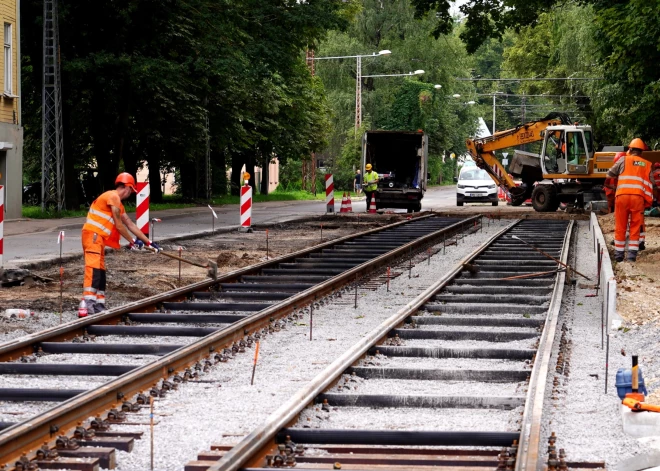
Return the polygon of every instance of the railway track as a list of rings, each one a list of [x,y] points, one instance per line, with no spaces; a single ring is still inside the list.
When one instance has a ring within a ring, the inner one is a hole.
[[[219,444],[187,465],[184,471],[251,471],[264,468],[291,467],[302,471],[324,469],[451,470],[543,470],[542,426],[544,394],[566,274],[561,266],[511,236],[515,236],[566,262],[573,223],[562,221],[525,221],[512,224],[472,253],[428,289],[346,352],[235,446]],[[604,467],[604,463],[573,463],[557,452],[553,435],[547,443],[552,469],[591,469]]]
[[[0,373],[4,379],[0,392],[0,469],[5,462],[8,469],[96,469],[114,465],[113,449],[129,451],[137,434],[114,432],[109,429],[110,423],[125,421],[125,413],[139,410],[149,402],[149,397],[160,397],[179,383],[195,378],[198,372],[244,349],[260,336],[280,328],[280,319],[350,283],[369,277],[385,267],[465,230],[476,231],[482,222],[479,216],[465,219],[445,218],[429,215],[329,242],[222,276],[217,279],[197,283],[137,302],[0,345]],[[19,420],[7,421],[7,410],[18,403],[23,413]],[[61,376],[68,376],[67,387],[62,387]]]

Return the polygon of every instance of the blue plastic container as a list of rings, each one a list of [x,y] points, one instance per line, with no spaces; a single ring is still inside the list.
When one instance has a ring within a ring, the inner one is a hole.
[[[616,383],[617,393],[620,399],[623,400],[626,394],[632,392],[632,369],[619,368],[616,374]],[[646,396],[648,394],[645,386],[641,368],[638,368],[638,392],[642,393]]]

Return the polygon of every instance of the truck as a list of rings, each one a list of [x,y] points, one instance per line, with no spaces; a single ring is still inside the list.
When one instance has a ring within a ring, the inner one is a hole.
[[[484,138],[466,139],[466,146],[477,166],[485,170],[499,187],[511,196],[511,205],[518,206],[531,197],[533,208],[539,212],[552,212],[557,210],[562,202],[580,209],[590,202],[592,207],[606,207],[603,185],[608,170],[612,167],[615,151],[611,149],[596,152],[593,145],[592,127],[573,123],[567,115],[562,113],[551,113],[544,118],[529,122]],[[507,172],[495,156],[495,151],[536,142],[542,143],[540,154],[516,150]],[[653,162],[660,161],[660,152],[643,152],[643,157]],[[523,184],[518,187],[511,176],[520,178]]]
[[[376,195],[376,209],[389,208],[406,209],[408,213],[421,211],[421,201],[424,196],[427,184],[428,154],[428,136],[422,131],[366,131],[362,139],[362,154],[361,169],[364,176],[366,164],[371,164],[373,169],[379,176]]]

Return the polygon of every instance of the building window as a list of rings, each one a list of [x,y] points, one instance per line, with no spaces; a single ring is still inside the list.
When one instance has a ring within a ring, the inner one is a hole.
[[[13,62],[12,47],[12,25],[5,22],[4,27],[4,93],[8,95],[13,95],[12,76],[13,78],[12,69]]]

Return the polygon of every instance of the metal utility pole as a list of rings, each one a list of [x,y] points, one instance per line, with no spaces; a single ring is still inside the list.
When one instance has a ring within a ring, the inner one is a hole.
[[[62,115],[61,80],[57,0],[44,0],[43,29],[43,76],[42,99],[42,184],[41,193],[42,201],[41,205],[43,211],[52,206],[57,208],[58,213],[65,208],[64,166]]]
[[[492,131],[492,135],[496,134],[495,133],[496,127],[496,96],[497,95],[493,94],[493,118]]]
[[[316,156],[312,151],[310,160],[302,160],[302,189],[316,194]],[[306,62],[313,78],[315,74],[314,49],[307,49],[306,58]]]
[[[355,120],[355,132],[356,136],[359,128],[360,128],[362,120],[361,92],[362,86],[361,61],[361,56],[357,56],[356,79],[356,97]]]

